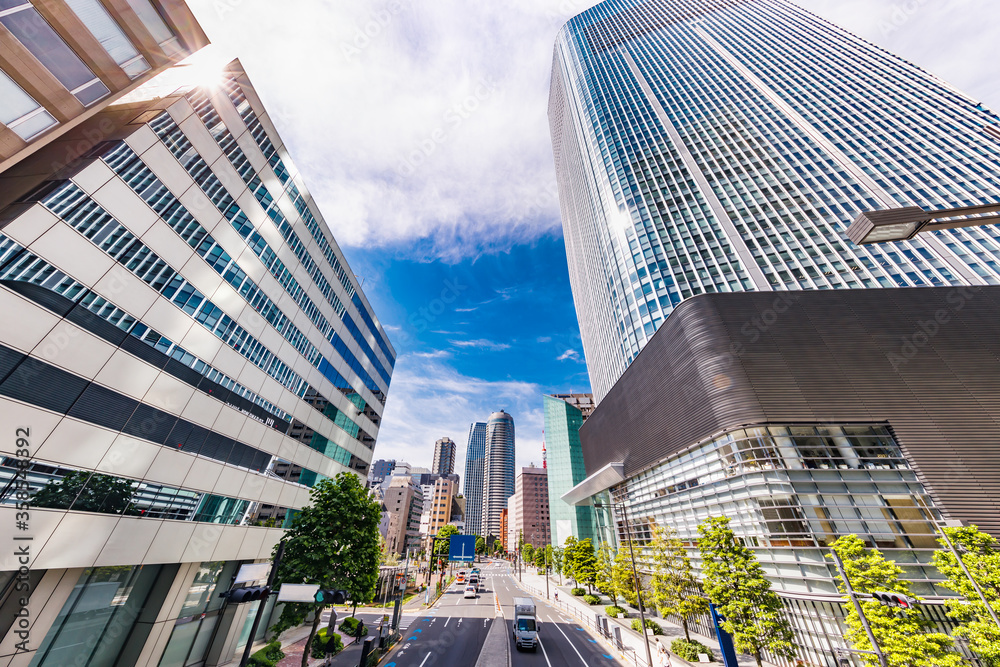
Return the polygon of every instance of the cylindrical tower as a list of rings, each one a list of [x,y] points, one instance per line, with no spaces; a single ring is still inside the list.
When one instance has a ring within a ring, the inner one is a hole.
[[[507,499],[514,493],[515,438],[513,417],[501,410],[491,414],[487,422],[487,434],[484,464],[483,519],[481,528],[483,536],[499,536],[502,510],[507,506]]]

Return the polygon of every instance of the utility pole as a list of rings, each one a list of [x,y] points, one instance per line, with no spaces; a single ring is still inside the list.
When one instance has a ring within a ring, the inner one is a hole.
[[[940,532],[946,545],[955,557],[958,563],[974,588],[984,605],[987,611],[995,624],[1000,628],[1000,620],[978,584],[971,574],[958,551],[945,531],[944,526],[937,526]],[[947,526],[950,527],[961,527],[960,522],[958,526]]]
[[[264,611],[267,603],[267,596],[259,601],[259,605],[242,658],[240,662],[240,667],[246,667],[249,661],[252,652],[255,635],[263,616]],[[269,590],[273,588],[282,557],[285,546],[285,541],[281,540],[278,547],[266,585]]]
[[[543,550],[543,558],[545,570],[546,592],[546,599],[549,600],[549,559],[547,550]]]
[[[872,631],[868,621],[851,585],[838,553],[833,549],[831,549],[832,557],[836,564],[845,588],[846,593],[851,600],[859,617],[863,627],[873,648],[873,652],[877,657],[881,667],[887,667],[887,661],[885,656],[882,652]]]
[[[621,504],[625,529],[629,548],[634,578],[642,632],[647,656],[647,661],[648,665],[653,665],[653,663],[645,619],[643,602],[642,598],[632,542],[630,526],[627,515],[627,510],[624,501]]]

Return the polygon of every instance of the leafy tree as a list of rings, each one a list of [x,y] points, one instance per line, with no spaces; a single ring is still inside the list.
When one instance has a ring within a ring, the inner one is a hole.
[[[575,542],[573,549],[573,559],[574,575],[578,582],[586,585],[589,593],[596,581],[596,557],[591,538],[587,538]]]
[[[379,550],[378,541],[381,504],[370,497],[356,475],[344,472],[331,479],[322,479],[310,491],[310,504],[297,513],[285,535],[285,551],[277,572],[276,584],[318,584],[321,589],[346,589],[355,606],[370,601],[374,595],[378,578]],[[316,613],[303,653],[302,667],[307,667],[310,646],[320,622],[322,605],[307,603],[285,603],[278,621],[272,629],[276,634],[303,623],[311,611]]]
[[[545,566],[546,562],[546,552],[544,548],[539,548],[534,550],[533,558],[533,562],[536,567],[541,568]]]
[[[434,554],[447,556],[449,552],[450,542],[449,538],[453,535],[460,534],[458,528],[453,524],[446,524],[440,528],[436,536],[438,540],[436,543]]]
[[[534,551],[534,546],[530,543],[525,543],[521,548],[522,557],[525,563],[529,563],[533,561]]]
[[[111,514],[136,515],[140,513],[131,505],[134,496],[133,481],[105,474],[82,471],[74,471],[57,480],[53,479],[35,493],[31,501],[34,506],[47,508],[64,509]]]
[[[544,560],[543,565],[545,568],[546,577],[549,574],[553,563],[554,551],[552,545],[546,545],[544,549]]]
[[[475,553],[481,555],[485,553],[486,549],[486,542],[485,538],[481,537],[477,537],[475,545]]]
[[[962,656],[952,650],[953,642],[947,634],[931,631],[930,623],[918,612],[898,611],[871,599],[861,599],[860,604],[876,639],[890,667],[956,667],[963,664]],[[845,535],[831,545],[843,562],[845,572],[855,592],[868,594],[878,591],[888,591],[909,595],[910,582],[899,578],[903,571],[894,561],[887,560],[878,549],[866,549],[864,541],[856,535]],[[869,651],[873,649],[853,604],[847,603],[848,639],[857,650]],[[860,653],[861,660],[874,667],[878,666],[877,656]],[[840,591],[845,592],[844,584],[841,580]]]
[[[708,600],[701,594],[688,556],[684,546],[674,529],[657,526],[653,531],[653,538],[650,544],[650,555],[652,563],[652,575],[651,579],[652,597],[654,603],[662,615],[673,614],[681,618],[686,640],[690,642],[689,622],[691,618],[709,611]]]
[[[551,562],[555,572],[560,576],[560,585],[562,585],[562,574],[564,555],[564,547],[553,547],[552,549]]]
[[[614,586],[613,573],[613,565],[614,557],[610,545],[604,541],[597,550],[596,562],[595,585],[597,590],[607,595],[612,598],[612,604],[617,607],[618,599],[618,595]]]
[[[615,595],[620,597],[633,606],[638,606],[638,599],[636,591],[636,581],[632,565],[631,555],[627,546],[618,549],[611,566],[611,586]]]
[[[493,543],[492,554],[498,555],[503,552],[503,543],[499,540],[495,540]]]
[[[972,583],[943,539],[939,539],[942,549],[935,553],[933,563],[947,578],[941,585],[961,595],[965,599],[947,602],[948,616],[959,621],[962,625],[954,631],[953,635],[967,638],[972,651],[979,655],[987,667],[1000,667],[1000,630],[991,617],[987,608]],[[987,600],[994,614],[1000,617],[1000,546],[994,537],[973,526],[943,529],[954,547],[961,555],[962,561]]]
[[[571,535],[567,539],[564,546],[563,567],[563,572],[568,579],[576,580],[575,569],[575,546],[577,541],[575,537]]]
[[[699,545],[704,565],[704,587],[707,594],[725,620],[722,625],[733,637],[736,649],[753,656],[758,667],[762,666],[762,653],[766,651],[789,660],[797,654],[792,629],[785,616],[782,603],[773,591],[754,553],[737,540],[726,517],[714,517],[705,520],[698,528],[700,537]]]

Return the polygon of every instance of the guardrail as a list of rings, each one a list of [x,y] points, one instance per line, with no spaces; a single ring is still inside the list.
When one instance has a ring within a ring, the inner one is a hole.
[[[646,661],[644,657],[640,657],[635,649],[626,645],[622,642],[616,641],[610,629],[610,623],[606,628],[599,623],[597,613],[588,614],[582,611],[575,605],[562,601],[547,599],[548,604],[576,618],[583,627],[603,638],[611,647],[619,652],[621,658],[635,667],[652,667]],[[540,598],[545,599],[545,592],[523,582],[516,582],[519,587]]]

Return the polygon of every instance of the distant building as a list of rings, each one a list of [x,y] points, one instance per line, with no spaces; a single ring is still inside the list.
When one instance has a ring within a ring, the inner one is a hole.
[[[484,479],[484,460],[486,448],[487,424],[483,422],[475,422],[470,425],[466,457],[465,478],[466,520],[466,534],[480,535],[482,523],[482,510]]]
[[[508,499],[514,491],[515,455],[515,430],[512,416],[501,410],[491,414],[487,422],[486,446],[484,461],[482,522],[480,535],[497,537],[500,529],[500,515]]]
[[[375,486],[381,484],[385,478],[389,477],[393,474],[396,464],[396,460],[384,460],[380,459],[371,465],[370,471],[368,476],[369,482],[369,486]]]
[[[434,484],[429,508],[430,512],[430,517],[428,531],[428,535],[436,535],[440,529],[451,521],[453,498],[458,489],[456,481],[446,478],[439,478]]]
[[[570,535],[580,539],[590,538],[596,542],[595,521],[595,510],[591,505],[572,506],[561,500],[561,496],[587,477],[580,440],[579,429],[595,407],[592,393],[580,394],[559,394],[544,397],[544,419],[547,450],[547,460],[550,521],[550,531],[554,545],[562,545]]]
[[[436,474],[446,476],[454,473],[457,445],[447,436],[436,441],[432,468],[432,472]]]
[[[524,467],[517,475],[514,492],[508,502],[508,532],[523,536],[524,543],[540,548],[551,544],[550,535],[548,476],[546,468],[532,467]]]
[[[389,514],[389,521],[385,536],[386,548],[389,553],[404,555],[409,550],[420,550],[419,528],[424,499],[421,489],[409,476],[401,475],[392,477],[383,502]]]

